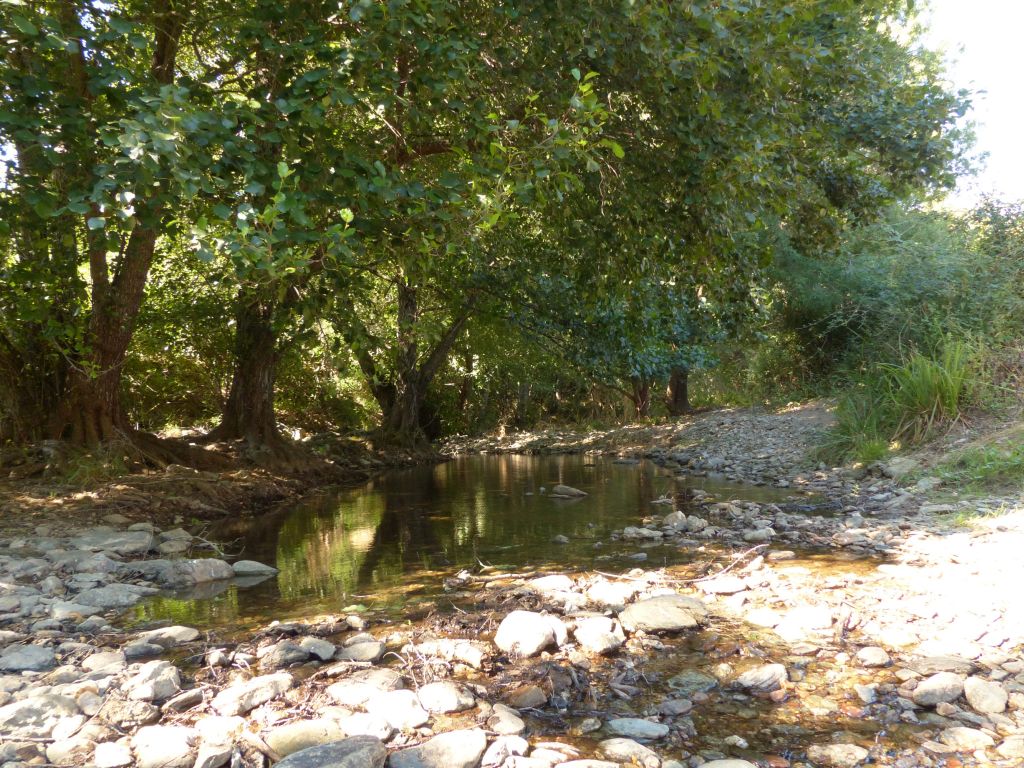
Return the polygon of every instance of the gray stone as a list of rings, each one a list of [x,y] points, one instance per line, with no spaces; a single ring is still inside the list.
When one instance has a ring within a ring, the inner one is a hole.
[[[827,745],[814,745],[807,748],[807,757],[816,764],[830,768],[854,768],[865,761],[869,754],[868,749],[852,744],[831,744]]]
[[[16,645],[6,647],[0,655],[0,670],[11,672],[36,671],[43,671],[53,668],[56,664],[55,653],[52,648],[35,645]]]
[[[387,752],[380,740],[369,736],[354,736],[335,742],[306,749],[292,754],[276,764],[275,768],[382,768],[387,757]]]
[[[733,685],[742,688],[762,692],[769,692],[777,690],[783,686],[788,679],[787,670],[783,664],[765,664],[753,668],[742,673],[733,681]]]
[[[482,759],[482,765],[486,768],[503,765],[508,757],[525,755],[530,747],[529,742],[519,736],[499,736],[486,749]]]
[[[347,735],[340,723],[336,720],[326,719],[314,719],[312,720],[301,720],[272,728],[264,737],[267,744],[281,757],[312,747],[338,741],[342,739]]]
[[[525,722],[521,719],[516,711],[502,704],[494,704],[492,714],[487,721],[487,728],[496,734],[505,736],[522,734],[526,729]]]
[[[582,648],[591,653],[598,654],[604,654],[612,652],[625,643],[624,633],[618,623],[607,617],[592,617],[577,620],[573,633],[575,638]]]
[[[450,681],[439,681],[425,685],[419,689],[417,693],[421,706],[430,713],[448,713],[467,710],[475,706],[475,697],[463,687]]]
[[[633,766],[638,766],[642,768],[661,768],[661,759],[654,751],[632,739],[624,738],[613,738],[599,742],[598,749],[602,756]]]
[[[171,648],[197,640],[201,634],[196,628],[176,625],[141,632],[137,637],[137,641],[158,645],[164,648]]]
[[[194,746],[198,737],[194,729],[180,726],[167,726],[155,725],[141,728],[132,736],[132,745],[136,758],[136,768],[191,768],[194,762]]]
[[[125,682],[122,687],[126,691],[128,698],[136,700],[160,702],[170,698],[180,691],[180,675],[178,669],[171,663],[160,660],[145,662],[134,676]]]
[[[517,610],[508,614],[499,625],[494,641],[501,650],[509,654],[520,657],[530,657],[545,649],[557,646],[556,629],[552,623],[558,619],[535,612]]]
[[[289,640],[283,640],[273,645],[262,648],[258,653],[261,668],[267,670],[275,670],[287,667],[293,664],[305,662],[309,659],[309,653],[296,643]]]
[[[58,695],[44,694],[11,703],[0,708],[0,731],[6,739],[28,738],[32,739],[49,738],[62,718],[78,715],[78,707],[72,698]]]
[[[619,619],[624,628],[630,631],[642,630],[649,631],[675,631],[698,627],[707,621],[708,611],[702,602],[696,599],[679,595],[663,595],[636,602],[629,606],[619,614]]]
[[[203,558],[183,561],[174,565],[179,579],[197,584],[234,578],[235,573],[231,565],[222,560],[211,558]]]
[[[108,696],[97,713],[98,718],[122,730],[128,730],[156,722],[160,716],[160,710],[148,702],[138,701],[129,701]]]
[[[1005,711],[1008,701],[1008,694],[1005,688],[997,682],[989,681],[976,677],[969,677],[964,682],[964,694],[971,707],[977,712],[986,714],[999,713]]]
[[[278,569],[273,567],[256,561],[248,560],[240,560],[232,564],[232,569],[235,575],[239,577],[256,576],[269,576],[278,573]]]
[[[78,549],[99,552],[110,552],[120,555],[134,555],[145,554],[154,546],[154,538],[151,532],[145,531],[117,531],[98,528],[72,539],[71,544]]]
[[[477,768],[487,745],[487,737],[481,729],[451,731],[435,736],[420,746],[394,753],[389,760],[389,768]]]
[[[626,717],[628,718],[616,718],[606,722],[605,727],[610,733],[632,739],[646,740],[659,739],[669,735],[669,726],[640,718]]]
[[[943,730],[939,736],[939,741],[958,752],[965,751],[973,751],[986,748],[994,745],[994,740],[987,734],[977,729],[965,727],[953,727]]]
[[[918,683],[913,692],[913,701],[920,706],[934,706],[940,703],[955,701],[964,691],[964,684],[960,676],[952,672],[939,672]]]
[[[291,688],[294,683],[292,676],[286,673],[278,673],[253,678],[245,682],[230,687],[220,692],[210,704],[219,714],[227,716],[243,714],[262,704],[275,698]]]
[[[336,650],[335,645],[323,639],[308,636],[302,638],[299,642],[299,647],[305,651],[311,656],[323,661],[327,661],[333,658]]]
[[[129,607],[135,604],[145,596],[155,594],[159,590],[132,584],[111,584],[105,586],[87,589],[77,595],[76,601],[105,610],[112,609],[121,609]]]
[[[337,703],[347,707],[362,707],[372,697],[380,692],[396,690],[404,687],[401,675],[390,669],[370,669],[358,671],[349,677],[331,685],[326,689],[326,693]]]
[[[420,704],[419,699],[413,691],[407,690],[395,690],[375,694],[366,702],[365,707],[367,712],[385,719],[391,726],[400,731],[409,730],[421,726],[429,721],[429,714]]]
[[[385,645],[379,641],[373,640],[373,641],[357,643],[344,647],[337,651],[335,658],[342,660],[364,662],[372,662],[376,661],[382,657],[385,651]]]
[[[50,605],[50,613],[51,617],[59,621],[70,620],[81,620],[94,615],[100,613],[100,609],[94,606],[86,605],[81,603],[65,601],[56,601]]]

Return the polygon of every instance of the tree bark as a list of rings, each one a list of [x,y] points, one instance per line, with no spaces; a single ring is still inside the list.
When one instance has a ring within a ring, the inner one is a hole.
[[[667,407],[671,416],[680,416],[691,412],[692,408],[688,396],[688,370],[684,368],[675,368],[671,373],[667,393]]]
[[[276,302],[253,295],[243,288],[237,297],[235,314],[236,326],[235,330],[234,371],[228,396],[225,402],[220,423],[207,437],[211,440],[229,440],[244,439],[251,447],[275,445],[283,441],[277,427],[274,403],[276,368],[279,356],[277,335],[273,324]]]
[[[635,407],[635,415],[639,418],[647,418],[650,413],[651,398],[650,395],[650,381],[643,377],[634,377],[632,380],[632,392],[631,399]]]

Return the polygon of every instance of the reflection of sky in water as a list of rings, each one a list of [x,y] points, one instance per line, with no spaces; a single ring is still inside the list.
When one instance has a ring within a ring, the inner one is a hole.
[[[242,625],[337,611],[351,604],[398,607],[407,599],[438,594],[443,576],[482,563],[499,567],[605,568],[626,566],[626,556],[641,549],[636,543],[623,542],[595,548],[597,541],[608,543],[609,533],[653,514],[666,514],[672,507],[649,502],[668,494],[683,506],[687,487],[703,487],[720,498],[753,498],[760,501],[782,501],[789,492],[716,482],[699,478],[677,478],[647,462],[635,466],[587,456],[544,457],[511,455],[468,457],[440,464],[387,473],[359,488],[318,493],[283,512],[252,519],[226,521],[210,536],[227,543],[226,551],[277,566],[280,575],[254,586],[210,585],[220,593],[155,599],[137,609],[138,620],[164,618],[197,624]],[[661,545],[646,549],[648,566],[655,567],[685,559],[685,552]],[[540,492],[560,483],[580,488],[591,494],[583,499],[561,500]],[[558,534],[570,537],[569,545],[558,545],[551,540]]]

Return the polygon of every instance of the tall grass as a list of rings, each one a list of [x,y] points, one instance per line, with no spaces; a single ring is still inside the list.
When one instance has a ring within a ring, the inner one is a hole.
[[[836,409],[836,425],[826,446],[826,455],[840,459],[852,459],[864,462],[879,460],[891,449],[920,442],[958,419],[967,396],[971,377],[971,347],[962,340],[946,340],[932,356],[915,350],[902,364],[880,364],[842,395]]]

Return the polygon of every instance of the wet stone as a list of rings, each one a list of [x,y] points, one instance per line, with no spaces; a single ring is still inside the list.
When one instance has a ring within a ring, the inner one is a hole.
[[[686,670],[670,678],[667,683],[671,689],[685,696],[689,697],[696,693],[706,692],[712,690],[718,686],[718,680],[713,676],[694,670]]]

